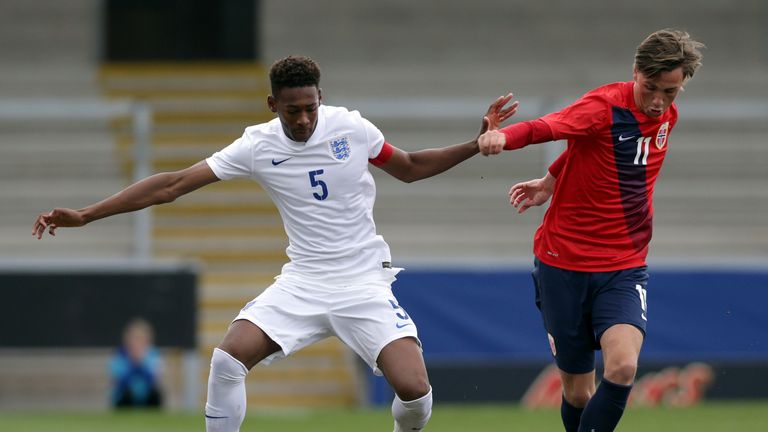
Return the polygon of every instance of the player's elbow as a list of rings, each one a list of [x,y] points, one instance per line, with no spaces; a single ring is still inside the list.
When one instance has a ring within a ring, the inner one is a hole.
[[[401,180],[406,183],[411,183],[435,176],[445,171],[445,169],[437,169],[425,167],[410,170]]]
[[[155,204],[165,204],[174,202],[179,196],[176,192],[169,188],[165,188],[156,194],[155,200]]]
[[[406,169],[400,172],[397,178],[405,183],[412,183],[430,177],[436,173],[430,172],[429,168],[423,165],[413,164]]]
[[[181,177],[170,174],[166,175],[166,180],[161,188],[155,193],[155,204],[164,204],[174,202],[179,196],[183,195]]]
[[[411,183],[420,179],[421,179],[412,167],[408,167],[404,168],[400,167],[396,169],[389,167],[383,169],[393,177],[405,183]]]

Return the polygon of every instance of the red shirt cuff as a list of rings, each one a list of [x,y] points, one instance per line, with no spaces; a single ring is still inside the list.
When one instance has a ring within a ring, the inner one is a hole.
[[[512,150],[522,148],[529,144],[533,144],[551,141],[553,140],[553,135],[551,130],[547,123],[540,119],[531,121],[527,121],[514,124],[501,129],[501,132],[505,134],[506,138],[505,150]]]

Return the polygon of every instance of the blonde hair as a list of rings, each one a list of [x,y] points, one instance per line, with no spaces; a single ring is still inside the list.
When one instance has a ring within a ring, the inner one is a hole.
[[[663,29],[650,34],[637,48],[635,56],[635,66],[637,70],[647,77],[655,77],[662,72],[667,72],[682,67],[685,79],[692,77],[701,64],[702,55],[700,49],[706,48],[703,43],[693,40],[687,32],[673,29]]]

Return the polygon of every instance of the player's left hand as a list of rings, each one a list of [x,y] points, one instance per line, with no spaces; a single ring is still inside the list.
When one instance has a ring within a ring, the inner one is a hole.
[[[478,137],[488,131],[498,129],[501,123],[502,123],[515,114],[519,106],[519,102],[515,101],[509,106],[505,108],[505,106],[512,100],[513,94],[509,93],[496,99],[489,107],[485,115],[482,120],[481,128]]]
[[[539,206],[545,203],[553,195],[556,179],[549,174],[543,178],[519,183],[512,186],[508,194],[510,204],[518,209],[518,213],[522,213],[532,206]]]

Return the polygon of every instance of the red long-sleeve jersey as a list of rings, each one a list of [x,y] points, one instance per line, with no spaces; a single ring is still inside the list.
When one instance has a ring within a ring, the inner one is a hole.
[[[667,151],[668,136],[677,122],[677,108],[674,104],[660,117],[648,117],[636,108],[633,93],[633,82],[621,82],[600,87],[588,93],[563,110],[545,116],[540,119],[550,127],[553,140],[567,139],[568,145],[564,162],[553,164],[552,173],[558,179],[551,203],[534,238],[534,253],[544,263],[561,268],[579,271],[611,271],[645,265],[652,229],[653,206],[652,199],[655,184]]]

